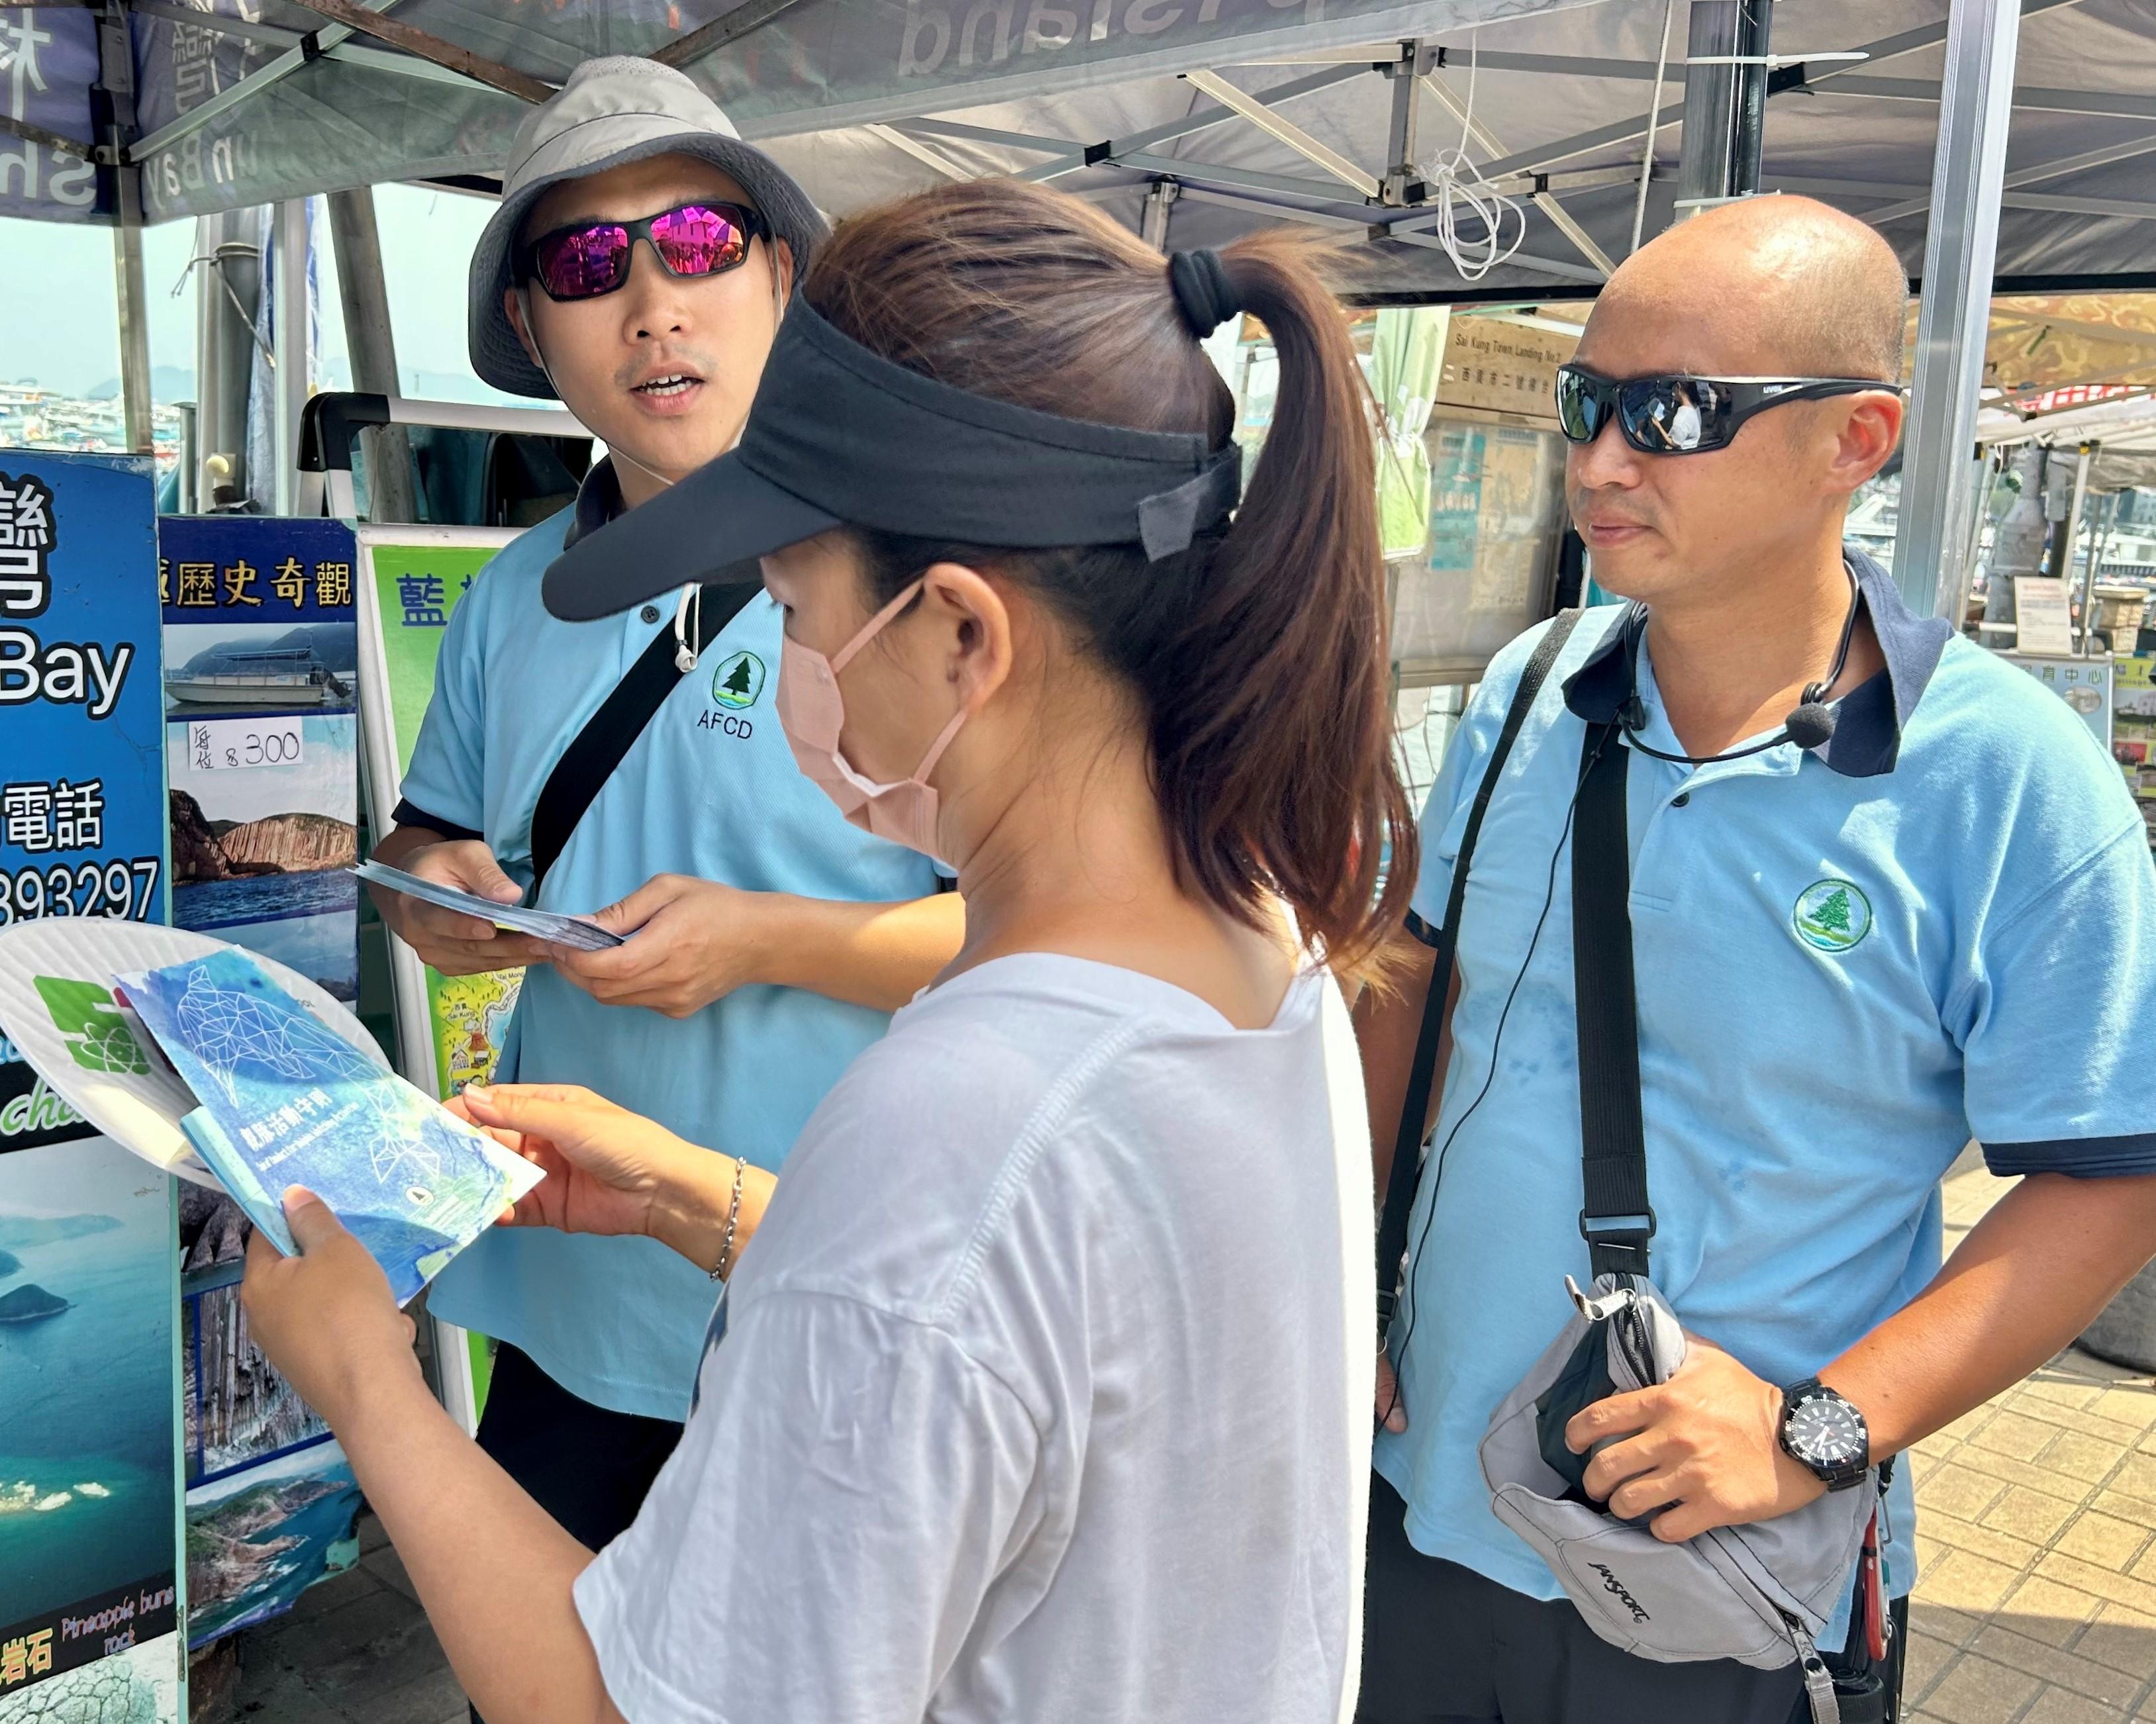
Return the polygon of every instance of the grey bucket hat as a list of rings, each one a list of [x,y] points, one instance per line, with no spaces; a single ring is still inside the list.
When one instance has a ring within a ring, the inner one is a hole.
[[[725,113],[685,74],[650,59],[612,55],[581,63],[559,92],[526,116],[518,131],[505,174],[503,199],[475,248],[469,275],[468,346],[475,372],[486,382],[506,392],[552,400],[557,392],[525,351],[503,310],[517,238],[531,208],[550,187],[660,155],[680,154],[707,162],[736,181],[793,254],[797,280],[829,227],[800,186],[768,156],[742,141]]]

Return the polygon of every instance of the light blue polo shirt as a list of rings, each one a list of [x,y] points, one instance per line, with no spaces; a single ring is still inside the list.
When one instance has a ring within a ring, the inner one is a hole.
[[[541,906],[578,914],[610,905],[662,872],[836,901],[916,900],[939,890],[933,865],[921,855],[855,830],[795,765],[775,712],[783,612],[759,594],[705,650],[598,795],[543,882]],[[674,599],[589,623],[557,621],[542,604],[540,582],[578,511],[567,510],[527,531],[491,560],[451,615],[438,664],[434,693],[404,780],[398,818],[483,840],[529,890],[531,816],[542,785],[565,748],[657,634],[674,628]],[[583,1085],[696,1142],[776,1171],[810,1114],[853,1058],[884,1033],[888,1015],[789,988],[746,987],[680,1021],[647,1008],[602,1005],[545,966],[528,972],[499,1080]],[[516,1345],[572,1393],[619,1412],[685,1419],[716,1289],[707,1275],[655,1241],[495,1229],[485,1234],[434,1284],[429,1308],[441,1318]],[[603,475],[579,499],[587,528],[593,526],[592,498]]]
[[[2114,765],[2057,695],[1933,621],[1912,616],[1877,566],[1851,552],[1887,668],[1843,700],[1830,742],[1810,755],[1788,742],[1745,759],[1691,769],[1633,751],[1628,779],[1633,935],[1655,1280],[1686,1324],[1777,1385],[1812,1375],[1918,1293],[1941,1263],[1940,1178],[1972,1137],[1999,1174],[2156,1172],[2156,1106],[2134,1071],[2156,1044],[2156,884],[2143,825]],[[1493,1034],[1508,991],[1520,977],[1488,1091],[1417,1194],[1409,1292],[1392,1333],[1410,1428],[1377,1436],[1376,1466],[1406,1500],[1411,1542],[1537,1598],[1563,1596],[1545,1565],[1491,1513],[1476,1451],[1491,1413],[1570,1315],[1563,1275],[1585,1280],[1569,859],[1559,861],[1546,926],[1532,939],[1579,771],[1586,720],[1609,721],[1627,691],[1621,607],[1586,615],[1539,693],[1486,812],[1465,895],[1457,963],[1462,981],[1435,1144],[1443,1145],[1491,1075]],[[1502,652],[1468,709],[1425,808],[1415,916],[1439,925],[1467,811],[1536,635]],[[1913,1502],[1904,1465],[1889,1502],[1888,1586],[1897,1596],[1914,1583]],[[1648,745],[1678,752],[1643,649],[1639,670]],[[1840,1650],[1846,1615],[1821,1640]]]

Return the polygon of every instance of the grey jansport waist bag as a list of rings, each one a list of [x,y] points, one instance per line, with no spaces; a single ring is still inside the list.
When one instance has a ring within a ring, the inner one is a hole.
[[[1730,1659],[1763,1669],[1801,1661],[1817,1724],[1833,1724],[1838,1716],[1830,1676],[1814,1644],[1848,1583],[1870,1520],[1875,1493],[1864,1488],[1830,1492],[1793,1513],[1768,1521],[1712,1530],[1683,1543],[1669,1543],[1592,1504],[1578,1483],[1586,1459],[1563,1449],[1562,1430],[1572,1414],[1592,1401],[1666,1381],[1684,1359],[1685,1342],[1676,1318],[1652,1283],[1626,1274],[1602,1274],[1589,1296],[1566,1278],[1578,1311],[1495,1413],[1478,1451],[1494,1513],[1544,1560],[1597,1635],[1632,1655],[1664,1662]]]

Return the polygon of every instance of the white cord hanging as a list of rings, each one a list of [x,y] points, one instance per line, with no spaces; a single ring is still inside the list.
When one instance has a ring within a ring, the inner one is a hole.
[[[1435,208],[1436,220],[1427,230],[1436,239],[1463,280],[1473,284],[1512,257],[1526,240],[1527,218],[1519,203],[1490,187],[1472,164],[1467,153],[1472,131],[1480,45],[1471,42],[1470,78],[1459,146],[1423,168],[1426,206]],[[1461,231],[1462,223],[1481,223],[1482,234],[1471,238]],[[1512,219],[1512,233],[1509,244],[1503,239],[1507,217]]]

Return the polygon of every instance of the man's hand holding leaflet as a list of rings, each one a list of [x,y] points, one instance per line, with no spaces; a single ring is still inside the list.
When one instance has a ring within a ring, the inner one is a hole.
[[[352,870],[362,880],[430,906],[575,951],[602,951],[624,943],[622,936],[601,926],[594,920],[501,902],[376,860],[363,861]]]

